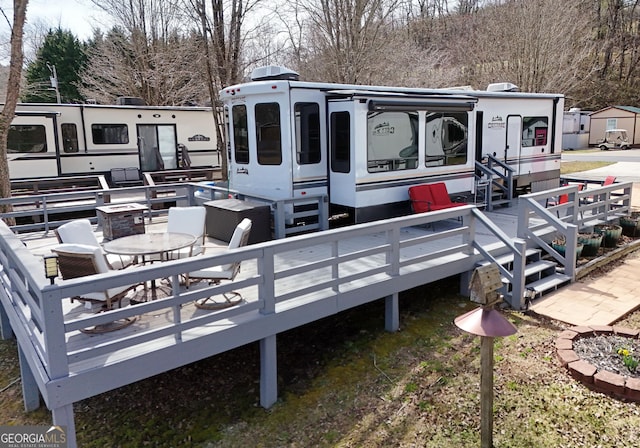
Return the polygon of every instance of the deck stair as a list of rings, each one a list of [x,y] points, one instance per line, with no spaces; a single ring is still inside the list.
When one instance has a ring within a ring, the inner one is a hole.
[[[491,181],[485,178],[481,177],[476,179],[475,200],[476,205],[486,206],[490,203],[492,208],[507,206],[511,204],[513,198],[509,198],[506,192],[499,188],[493,186]],[[491,201],[487,200],[489,195],[491,195]]]
[[[485,154],[486,162],[483,163],[476,161],[476,180],[475,184],[476,198],[476,204],[478,204],[478,198],[488,211],[492,211],[495,207],[501,207],[510,206],[514,199],[514,169],[491,154]]]
[[[542,257],[543,251],[538,248],[527,249],[526,256],[525,275],[525,290],[527,295],[526,300],[531,300],[540,297],[545,294],[556,290],[560,287],[570,282],[571,278],[561,272],[556,262]],[[513,254],[507,254],[496,257],[496,263],[502,266],[511,273],[513,271],[514,259]],[[502,276],[503,287],[501,293],[506,297],[510,297],[512,292],[512,286],[510,281],[507,277]],[[483,265],[490,262],[484,261],[477,265]]]

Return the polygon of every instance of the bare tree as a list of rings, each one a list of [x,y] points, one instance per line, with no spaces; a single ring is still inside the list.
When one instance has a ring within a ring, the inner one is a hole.
[[[300,9],[308,16],[308,23],[304,38],[310,58],[315,62],[315,73],[308,75],[328,81],[351,83],[363,82],[378,67],[377,60],[386,47],[385,35],[389,30],[389,21],[400,0],[300,0]],[[308,61],[301,61],[308,67]]]
[[[199,68],[203,60],[195,37],[176,34],[162,42],[156,42],[151,49],[147,48],[143,51],[131,44],[129,34],[121,29],[113,29],[105,37],[95,37],[95,44],[89,51],[89,62],[86,69],[81,76],[82,84],[79,89],[85,97],[94,99],[100,104],[113,104],[117,96],[133,96],[143,98],[148,105],[178,105],[204,102],[202,91],[203,82]]]
[[[116,96],[139,96],[149,105],[173,105],[203,102],[202,91],[203,80],[199,68],[203,63],[197,40],[192,31],[197,26],[183,12],[178,1],[134,0],[123,2],[119,0],[102,0],[93,2],[112,17],[117,26],[104,36],[96,34],[95,45],[82,78],[83,85],[80,90],[86,97],[93,98],[100,102],[112,103]]]
[[[512,0],[508,1],[497,1],[474,14],[458,17],[457,29],[459,37],[453,44],[459,49],[456,53],[456,63],[466,68],[462,82],[480,85],[501,81],[509,81],[518,85],[522,91],[539,92],[547,91],[564,92],[570,91],[586,80],[595,69],[594,60],[596,50],[589,32],[591,21],[580,2],[567,2],[563,0]],[[471,32],[462,33],[463,29]]]
[[[23,61],[23,32],[25,21],[28,0],[14,0],[13,5],[13,20],[9,21],[4,10],[0,10],[11,27],[11,56],[7,92],[3,109],[0,115],[0,147],[2,151],[2,155],[0,158],[0,197],[7,198],[11,196],[11,186],[9,169],[7,157],[7,142],[9,129],[12,121],[15,115],[15,111],[19,96],[21,76]],[[0,212],[8,212],[12,210],[12,206],[1,206]],[[8,220],[8,224],[13,224],[12,220]]]
[[[616,0],[612,1],[598,0],[590,2],[592,9],[593,28],[596,32],[592,39],[602,47],[598,54],[599,65],[597,75],[590,78],[590,84],[586,86],[577,93],[587,104],[597,108],[612,104],[637,104],[637,93],[640,88],[640,28],[638,24],[640,20],[640,0]]]
[[[200,42],[204,58],[205,78],[213,109],[215,126],[217,130],[218,148],[225,148],[224,141],[223,112],[219,105],[219,90],[225,87],[241,81],[244,69],[247,64],[243,57],[243,49],[246,39],[245,22],[248,16],[259,4],[260,0],[247,1],[241,0],[211,0],[208,6],[204,0],[184,0],[185,9],[199,24]],[[227,175],[227,152],[222,150],[222,172],[225,179]]]

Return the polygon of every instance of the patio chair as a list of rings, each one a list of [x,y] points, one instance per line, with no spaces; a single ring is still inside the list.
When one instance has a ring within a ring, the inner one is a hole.
[[[64,224],[54,230],[54,232],[59,242],[65,244],[79,244],[102,248],[93,230],[89,219],[78,219]],[[108,264],[114,269],[122,269],[135,263],[135,257],[123,255],[107,254],[103,252],[105,256]]]
[[[114,270],[109,266],[101,248],[89,245],[79,244],[61,244],[51,250],[58,256],[58,263],[61,275],[64,280],[110,272]],[[97,303],[104,303],[99,312],[112,310],[115,302],[121,308],[121,302],[128,292],[140,284],[136,284],[121,286],[101,291],[93,292],[71,298],[72,302],[78,300],[88,304]],[[80,330],[86,333],[100,333],[117,330],[131,325],[137,318],[133,317],[118,320],[111,323]]]
[[[446,187],[444,181],[431,184],[426,184],[413,186],[409,188],[409,196],[414,213],[420,213],[446,209],[466,205],[466,202],[457,202],[452,201]]]
[[[230,264],[213,267],[191,272],[187,275],[187,288],[191,280],[202,280],[206,281],[210,284],[218,284],[224,280],[233,281],[240,270],[241,263],[238,261]],[[212,310],[221,309],[236,305],[242,301],[243,299],[240,293],[236,291],[222,294],[224,301],[215,301],[213,296],[195,301],[195,306],[200,309]],[[229,243],[228,250],[236,249],[247,245],[252,224],[250,219],[244,218],[236,227]]]
[[[167,232],[188,234],[196,237],[196,242],[191,246],[171,252],[167,256],[169,260],[184,258],[197,255],[204,253],[205,224],[206,210],[204,206],[189,206],[187,207],[170,207],[168,213]],[[149,261],[159,261],[161,256],[151,256]]]
[[[546,203],[546,207],[554,207],[559,205],[564,204],[569,202],[569,194],[561,194],[561,195],[547,199]],[[559,219],[560,215],[559,210],[556,210],[556,214]]]

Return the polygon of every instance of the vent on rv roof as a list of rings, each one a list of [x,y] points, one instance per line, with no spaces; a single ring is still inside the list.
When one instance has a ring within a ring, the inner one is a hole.
[[[118,97],[116,100],[116,105],[124,105],[145,106],[146,104],[144,100],[144,99],[136,97]]]
[[[503,82],[499,83],[495,83],[489,84],[486,90],[488,91],[495,92],[519,92],[519,87],[514,84],[507,82]]]
[[[292,80],[296,81],[299,80],[299,74],[292,70],[285,67],[279,66],[267,66],[254,69],[251,74],[251,78],[253,81],[266,80]]]

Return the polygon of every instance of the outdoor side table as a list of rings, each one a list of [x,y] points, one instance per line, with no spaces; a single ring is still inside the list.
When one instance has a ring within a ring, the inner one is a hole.
[[[235,199],[223,199],[219,200],[208,201],[203,204],[206,209],[206,233],[209,237],[223,241],[229,242],[236,227],[244,218],[249,218],[252,222],[251,232],[249,238],[249,244],[253,244],[271,240],[271,215],[270,206],[266,204]]]

